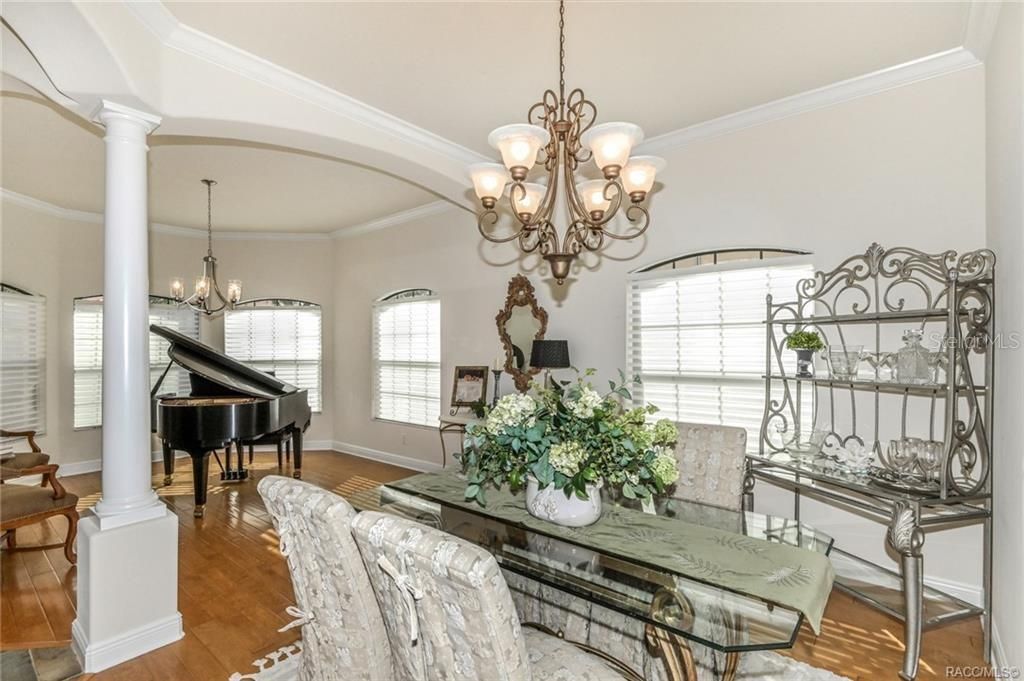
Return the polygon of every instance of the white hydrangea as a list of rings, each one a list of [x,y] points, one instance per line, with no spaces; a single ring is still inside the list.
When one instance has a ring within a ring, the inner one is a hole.
[[[497,404],[492,408],[487,417],[485,426],[488,432],[494,435],[499,435],[507,429],[519,426],[530,428],[535,424],[534,412],[538,409],[535,400],[529,395],[515,393],[501,397]]]
[[[589,386],[583,386],[578,397],[574,400],[567,402],[567,407],[572,414],[581,419],[588,419],[593,418],[595,410],[603,401],[601,395]]]
[[[571,477],[578,473],[582,464],[586,458],[586,452],[582,446],[577,442],[567,442],[563,443],[558,443],[552,446],[549,452],[549,462],[554,469],[567,476]]]

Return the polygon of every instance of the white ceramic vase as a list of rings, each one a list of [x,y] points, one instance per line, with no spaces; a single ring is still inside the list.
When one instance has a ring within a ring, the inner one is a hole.
[[[580,527],[590,525],[597,521],[602,514],[601,482],[586,485],[587,499],[581,499],[572,492],[568,498],[564,491],[551,486],[542,489],[536,478],[531,475],[527,478],[526,499],[526,506],[529,513],[538,518],[560,525],[570,527]]]

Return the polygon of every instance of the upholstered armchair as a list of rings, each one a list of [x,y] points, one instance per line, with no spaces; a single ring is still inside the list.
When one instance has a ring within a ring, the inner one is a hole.
[[[8,480],[26,475],[32,475],[40,473],[38,470],[26,473],[25,471],[49,464],[49,455],[42,452],[35,439],[36,431],[32,430],[22,431],[12,431],[0,429],[0,438],[26,438],[30,447],[31,452],[16,453],[10,457],[0,460],[0,483]]]
[[[394,681],[389,644],[380,610],[350,528],[356,512],[344,499],[312,484],[280,476],[267,476],[259,482],[258,489],[278,531],[281,551],[287,560],[298,607],[288,611],[297,618],[291,625],[301,626],[303,645],[299,677],[303,681]]]
[[[0,530],[5,538],[8,550],[36,550],[63,547],[66,559],[74,565],[77,561],[74,544],[79,516],[77,509],[78,496],[66,492],[57,478],[58,465],[47,464],[19,470],[21,475],[42,475],[42,487],[5,483],[0,491]],[[68,525],[65,540],[61,543],[18,547],[16,533],[18,528],[41,522],[58,515],[66,516]]]
[[[532,628],[522,629],[504,578],[493,556],[481,548],[443,532],[403,518],[369,511],[358,514],[353,524],[353,533],[384,616],[394,660],[396,681],[556,681],[620,681],[633,676],[612,669],[612,663],[576,647],[553,634]]]

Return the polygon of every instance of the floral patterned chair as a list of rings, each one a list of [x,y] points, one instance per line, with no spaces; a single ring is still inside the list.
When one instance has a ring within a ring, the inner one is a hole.
[[[298,608],[289,608],[288,613],[298,617],[290,626],[302,626],[303,646],[298,678],[302,681],[394,681],[389,643],[378,604],[350,530],[356,512],[343,498],[311,484],[280,476],[268,476],[260,481],[258,488],[280,537],[281,551],[287,558]]]
[[[368,511],[358,514],[352,529],[384,616],[394,658],[395,681],[619,681],[631,677],[614,670],[604,659],[584,651],[547,632],[530,628],[522,629],[504,578],[493,556],[481,548],[436,529],[390,515]]]
[[[601,650],[615,650],[617,657],[651,681],[662,681],[667,678],[664,662],[650,652],[643,623],[618,612],[589,603],[564,592],[506,572],[506,578],[522,620],[539,623],[546,627],[563,633],[567,640],[576,641]],[[672,494],[674,498],[740,511],[746,444],[746,430],[734,427],[678,422],[679,437],[676,453],[680,468],[680,477]],[[729,661],[726,656],[694,644],[693,649],[700,679],[717,679]],[[695,622],[696,627],[722,627],[714,617],[704,617]],[[714,604],[702,603],[706,610],[714,609]]]

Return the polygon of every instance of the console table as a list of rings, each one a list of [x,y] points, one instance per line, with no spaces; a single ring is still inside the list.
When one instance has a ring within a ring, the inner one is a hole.
[[[445,437],[445,433],[457,433],[460,438],[460,447],[468,425],[482,424],[483,420],[471,414],[463,415],[459,414],[451,415],[445,415],[439,416],[439,426],[438,430],[441,443],[442,455],[442,468],[447,467],[447,453]]]

